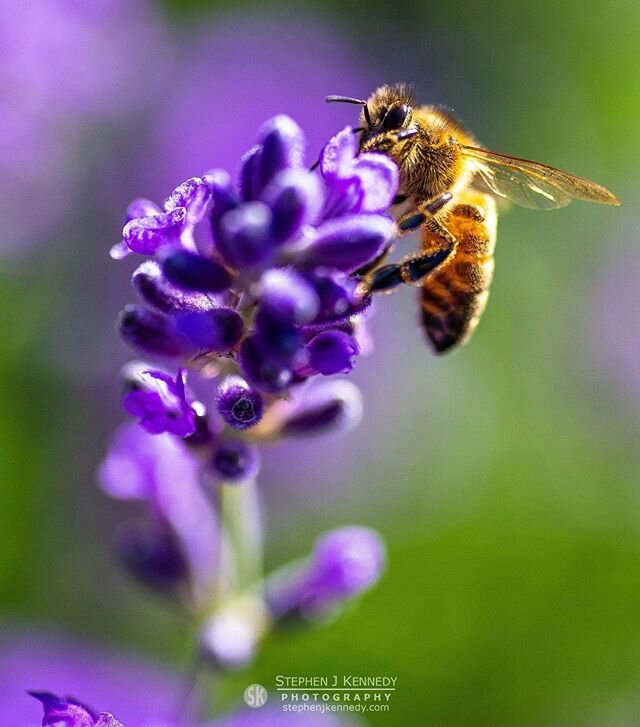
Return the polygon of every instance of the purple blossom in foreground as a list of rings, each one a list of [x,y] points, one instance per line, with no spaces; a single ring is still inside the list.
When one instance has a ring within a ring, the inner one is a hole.
[[[346,727],[348,723],[340,718],[318,713],[286,713],[276,708],[268,707],[257,713],[253,710],[246,710],[228,715],[224,718],[198,727]],[[124,725],[111,714],[104,711],[95,717],[89,709],[70,698],[60,698],[46,692],[30,692],[30,695],[40,701],[44,709],[43,727],[133,727]],[[179,724],[175,721],[158,723],[148,723],[134,727],[186,727],[182,719]]]
[[[148,661],[139,655],[110,647],[89,644],[76,638],[43,630],[16,628],[5,622],[1,626],[0,645],[0,724],[4,727],[36,727],[42,723],[43,707],[27,694],[27,690],[45,691],[64,696],[70,694],[95,716],[95,712],[105,711],[113,714],[127,727],[173,726],[171,721],[184,686],[180,675],[166,668]],[[199,699],[194,699],[194,707],[199,707]]]
[[[95,716],[84,706],[68,698],[61,699],[50,693],[44,692],[29,692],[32,696],[40,701],[44,709],[43,727],[123,727],[122,723],[115,719],[111,714],[104,712]]]

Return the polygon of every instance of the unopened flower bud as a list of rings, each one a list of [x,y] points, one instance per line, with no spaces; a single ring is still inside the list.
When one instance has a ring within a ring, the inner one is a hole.
[[[219,385],[217,393],[217,404],[219,412],[227,424],[236,430],[243,430],[255,425],[261,420],[263,413],[263,400],[261,394],[240,377],[236,376],[229,376]]]
[[[124,341],[135,349],[147,354],[175,358],[183,357],[190,354],[193,349],[189,342],[176,327],[173,320],[160,314],[139,306],[129,305],[121,313],[118,325],[120,334]]]
[[[219,479],[231,482],[239,482],[253,478],[257,475],[260,465],[259,453],[255,446],[239,439],[233,439],[221,438],[216,444],[211,463],[212,471]]]
[[[167,280],[177,286],[186,290],[210,293],[219,293],[227,289],[231,283],[233,277],[221,264],[210,258],[184,250],[177,250],[166,257],[163,262],[162,271]]]

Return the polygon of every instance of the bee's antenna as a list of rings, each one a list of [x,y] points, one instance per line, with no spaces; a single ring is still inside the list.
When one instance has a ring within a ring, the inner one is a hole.
[[[368,125],[372,126],[371,119],[366,100],[346,96],[334,95],[330,95],[325,98],[325,102],[330,103],[348,103],[363,106],[364,115]]]

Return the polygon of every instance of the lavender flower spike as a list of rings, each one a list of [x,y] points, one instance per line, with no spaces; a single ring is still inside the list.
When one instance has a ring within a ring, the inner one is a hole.
[[[142,504],[145,517],[121,527],[116,544],[119,561],[142,583],[170,597],[199,622],[202,653],[219,668],[232,669],[251,663],[268,628],[287,618],[325,616],[374,584],[384,568],[384,547],[375,532],[355,527],[332,531],[319,540],[311,557],[303,564],[266,578],[262,572],[260,510],[255,481],[260,468],[261,446],[294,437],[345,433],[360,421],[363,406],[358,388],[333,376],[351,372],[363,351],[363,314],[373,301],[362,293],[358,268],[374,262],[392,241],[397,227],[387,211],[398,190],[398,169],[386,156],[357,152],[356,138],[349,127],[328,142],[321,154],[320,172],[310,171],[304,158],[305,136],[294,120],[281,114],[267,121],[259,131],[257,144],[243,157],[237,186],[226,172],[217,169],[186,181],[171,193],[161,209],[144,199],[131,204],[123,235],[128,250],[149,256],[133,274],[133,284],[144,304],[125,308],[118,328],[131,347],[180,368],[174,377],[155,364],[129,366],[123,408],[140,420],[120,428],[99,471],[102,487],[110,496]],[[195,401],[185,385],[188,371],[190,385],[208,406]],[[207,223],[210,243],[205,244],[196,227]]]

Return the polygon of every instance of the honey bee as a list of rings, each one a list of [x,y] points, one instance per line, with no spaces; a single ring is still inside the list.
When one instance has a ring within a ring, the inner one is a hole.
[[[467,341],[475,329],[486,306],[493,274],[497,219],[495,196],[508,199],[521,206],[537,209],[559,208],[576,199],[617,206],[621,203],[611,192],[596,183],[543,164],[483,149],[471,134],[446,110],[433,105],[416,106],[410,86],[400,84],[378,88],[367,100],[329,95],[327,101],[362,105],[361,125],[353,131],[360,134],[358,150],[384,153],[394,160],[400,171],[399,193],[394,202],[398,209],[397,224],[400,235],[421,228],[421,250],[397,264],[381,265],[384,255],[368,268],[357,272],[362,276],[361,288],[366,293],[390,290],[402,284],[420,285],[422,323],[436,353],[442,354]]]

